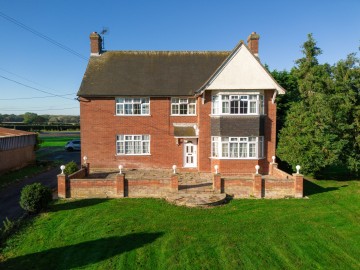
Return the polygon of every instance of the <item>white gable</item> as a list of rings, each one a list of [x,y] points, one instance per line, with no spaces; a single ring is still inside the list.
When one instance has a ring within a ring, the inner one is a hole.
[[[247,47],[241,44],[233,53],[230,58],[225,63],[213,76],[209,81],[205,90],[220,90],[224,89],[228,90],[237,89],[249,90],[258,89],[276,89],[280,95],[281,94],[285,93],[284,89],[276,82],[249,50]]]

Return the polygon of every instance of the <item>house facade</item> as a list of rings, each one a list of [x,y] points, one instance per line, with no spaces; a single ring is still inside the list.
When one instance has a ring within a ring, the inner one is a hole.
[[[275,98],[277,94],[284,94],[285,90],[276,82],[260,62],[258,55],[259,35],[254,32],[249,36],[246,44],[242,41],[231,51],[103,51],[101,36],[94,32],[90,36],[91,56],[78,93],[80,103],[82,156],[87,156],[92,168],[106,169],[115,168],[122,164],[125,168],[171,168],[174,164],[181,171],[215,172],[215,164],[222,174],[242,174],[253,173],[255,165],[260,165],[260,174],[269,174],[269,165],[275,153],[276,133],[276,107]]]

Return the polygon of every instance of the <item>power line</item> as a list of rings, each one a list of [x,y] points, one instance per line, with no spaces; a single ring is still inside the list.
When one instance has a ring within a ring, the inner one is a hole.
[[[56,110],[74,109],[78,109],[80,107],[71,107],[67,108],[58,108],[42,109],[31,109],[31,111],[41,111]],[[27,111],[24,109],[1,109],[1,111]]]
[[[7,15],[1,12],[0,11],[0,16],[9,21],[28,31],[37,36],[51,43],[56,46],[57,46],[82,59],[86,61],[87,61],[90,59],[64,45],[45,35],[26,25]]]
[[[54,98],[58,96],[40,96],[38,97],[31,97],[15,98],[10,98],[0,99],[1,100],[24,100],[35,99],[50,98]],[[74,95],[77,93],[73,93],[69,94],[59,95],[60,96],[65,96]]]
[[[61,98],[71,100],[75,100],[73,99],[64,97],[60,95],[55,94],[39,89],[22,83],[17,81],[4,76],[0,75],[0,77],[7,80],[23,86],[40,92],[48,94],[54,96]]]

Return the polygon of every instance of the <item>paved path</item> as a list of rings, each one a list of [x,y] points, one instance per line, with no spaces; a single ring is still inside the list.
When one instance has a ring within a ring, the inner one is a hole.
[[[11,220],[13,220],[20,217],[24,212],[19,204],[20,195],[22,188],[26,185],[34,183],[39,182],[52,189],[57,188],[57,176],[60,172],[60,168],[55,168],[50,170],[33,177],[24,179],[20,182],[14,183],[0,190],[0,226],[1,228],[6,217],[7,217]],[[80,152],[66,152],[64,151],[61,155],[61,159],[66,163],[73,160],[79,163],[80,161]],[[59,158],[59,153],[57,153],[55,158]]]

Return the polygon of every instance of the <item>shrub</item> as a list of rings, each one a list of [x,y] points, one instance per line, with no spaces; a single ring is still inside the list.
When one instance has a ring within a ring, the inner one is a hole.
[[[76,163],[73,161],[70,162],[65,165],[64,173],[67,175],[69,175],[77,171],[78,171],[78,167]]]
[[[52,199],[52,193],[50,189],[40,183],[33,183],[35,184],[28,185],[23,188],[21,192],[20,202],[20,206],[25,210],[29,212],[36,213],[44,209],[45,209]]]

